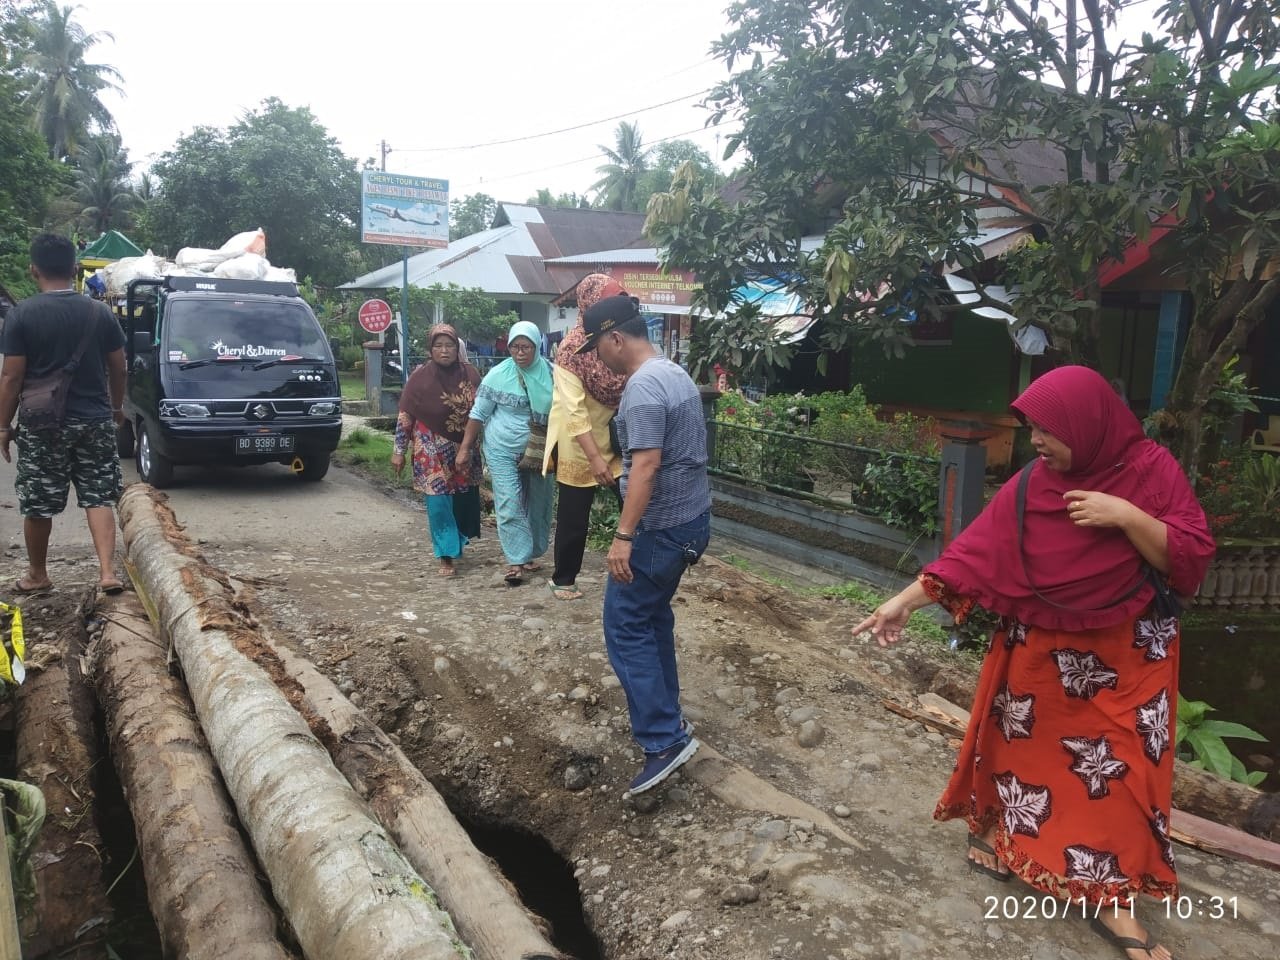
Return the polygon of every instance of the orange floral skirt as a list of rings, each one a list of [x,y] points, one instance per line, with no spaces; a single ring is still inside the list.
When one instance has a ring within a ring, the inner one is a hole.
[[[1136,892],[1158,897],[1177,894],[1177,880],[1169,831],[1173,766],[1172,740],[1176,715],[1179,621],[1161,620],[1149,611],[1134,621],[1108,628],[1072,632],[1047,630],[1014,622],[996,634],[982,668],[971,719],[953,775],[934,813],[936,820],[965,818],[974,835],[996,825],[994,848],[1001,861],[1030,886],[1060,898],[1094,903],[1127,902]]]

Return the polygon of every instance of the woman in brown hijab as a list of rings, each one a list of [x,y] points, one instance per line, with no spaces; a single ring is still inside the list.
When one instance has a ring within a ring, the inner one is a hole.
[[[607,275],[596,273],[586,276],[576,287],[579,321],[561,342],[554,370],[554,397],[549,420],[544,473],[549,470],[553,450],[557,459],[558,506],[553,554],[555,567],[549,586],[556,599],[571,600],[584,596],[576,585],[586,546],[591,509],[597,489],[602,486],[614,489],[622,468],[620,454],[612,448],[609,424],[617,409],[625,379],[604,366],[595,351],[577,353],[586,338],[580,317],[602,298],[625,293],[621,286]]]
[[[401,395],[391,465],[398,475],[404,467],[406,453],[411,447],[414,491],[423,494],[435,556],[440,560],[439,574],[447,578],[455,574],[454,561],[459,558],[467,542],[480,536],[479,484],[483,473],[480,458],[475,457],[463,468],[456,463],[457,453],[481,377],[478,371],[460,356],[460,340],[452,327],[439,323],[429,333],[430,359],[413,371]]]

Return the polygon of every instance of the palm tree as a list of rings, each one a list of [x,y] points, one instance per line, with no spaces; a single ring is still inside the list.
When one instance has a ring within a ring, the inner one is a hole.
[[[83,205],[79,215],[99,234],[117,225],[123,225],[128,211],[137,199],[130,177],[133,164],[128,161],[127,151],[122,148],[118,134],[108,133],[93,138],[77,151],[76,188],[73,197]]]
[[[597,172],[604,176],[590,188],[597,191],[597,205],[616,210],[639,210],[646,198],[640,197],[640,186],[648,167],[648,158],[651,151],[644,148],[638,124],[621,121],[615,133],[615,147],[611,149],[603,145],[598,146],[609,162],[597,168]]]
[[[52,0],[44,0],[40,17],[34,21],[30,48],[23,60],[23,67],[33,75],[33,85],[25,101],[33,108],[33,125],[44,137],[54,159],[61,160],[73,154],[92,126],[104,131],[114,128],[112,116],[99,99],[100,92],[121,90],[116,81],[123,79],[114,67],[85,61],[87,53],[103,39],[115,39],[107,32],[88,33],[72,19],[77,7],[60,7]]]
[[[133,193],[138,202],[143,206],[149,204],[158,194],[157,184],[150,172],[143,171],[132,188]]]

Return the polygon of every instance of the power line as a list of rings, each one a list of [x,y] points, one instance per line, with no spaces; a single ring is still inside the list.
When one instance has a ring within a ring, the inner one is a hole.
[[[485,186],[489,184],[571,166],[603,158],[601,153],[591,155],[538,168],[494,177],[457,187],[457,191],[461,193],[467,190]],[[650,141],[650,146],[692,135],[709,129],[705,126]]]
[[[523,142],[574,131],[657,109],[701,96],[709,92],[710,88],[659,103],[604,118],[541,133],[506,139],[485,142],[476,144],[429,148],[397,149],[402,153],[418,152],[423,153],[464,151]]]

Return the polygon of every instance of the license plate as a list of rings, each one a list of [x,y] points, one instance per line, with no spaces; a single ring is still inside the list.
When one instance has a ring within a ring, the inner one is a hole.
[[[270,454],[284,452],[291,452],[295,450],[296,437],[289,435],[268,434],[262,435],[241,436],[236,438],[236,454],[244,455]]]

